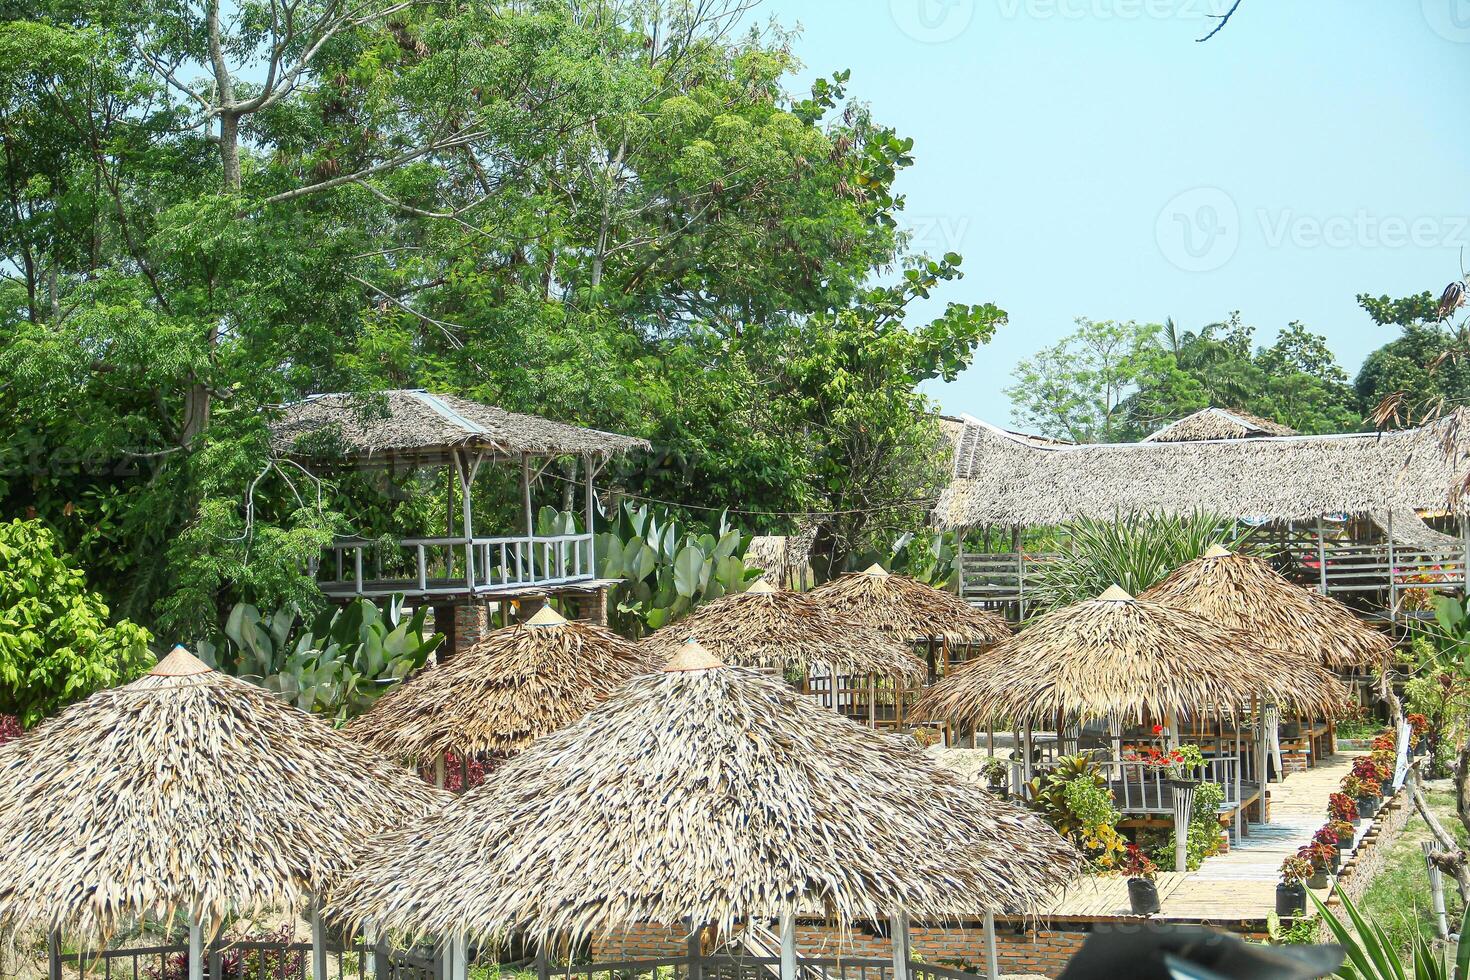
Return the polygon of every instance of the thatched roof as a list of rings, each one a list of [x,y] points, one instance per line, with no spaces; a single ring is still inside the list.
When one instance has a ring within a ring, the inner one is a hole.
[[[1274,421],[1239,410],[1238,409],[1206,408],[1174,421],[1144,438],[1142,442],[1178,442],[1256,438],[1266,436],[1289,436],[1299,434],[1293,429]]]
[[[312,441],[321,438],[350,458],[397,458],[407,460],[438,460],[459,449],[506,456],[525,454],[540,457],[588,453],[603,456],[649,446],[645,440],[557,422],[533,415],[512,412],[448,394],[433,394],[420,390],[391,390],[382,392],[320,394],[282,406],[280,418],[271,424],[272,440],[279,452],[303,454],[318,448]]]
[[[227,915],[294,907],[356,861],[379,833],[437,809],[449,798],[411,773],[334,732],[327,724],[279,701],[261,688],[211,670],[179,647],[144,677],[121,687],[96,693],[0,749],[0,916],[0,930],[27,933],[59,928],[70,937],[103,938],[145,914],[162,917],[174,909],[197,909],[206,922],[217,924]]]
[[[915,916],[953,916],[959,909],[1027,911],[1076,875],[1080,862],[1074,849],[1028,809],[991,797],[937,766],[909,740],[860,727],[793,691],[786,683],[757,669],[725,666],[693,642],[662,673],[635,678],[575,724],[541,739],[440,815],[416,822],[377,849],[329,896],[328,913],[407,935],[491,939],[522,928],[533,938],[556,936],[574,941],[643,923],[675,925],[687,920],[727,929],[740,917],[773,917],[796,904],[820,908],[840,924],[881,919],[898,907]]]
[[[1264,645],[1335,668],[1365,668],[1381,665],[1390,654],[1393,638],[1361,621],[1339,602],[1286,580],[1261,559],[1232,553],[1216,545],[1202,557],[1184,564],[1140,596],[1249,634]]]
[[[1261,647],[1252,637],[1166,605],[1134,598],[1114,585],[1099,597],[1057,610],[1035,619],[1020,634],[989,649],[934,686],[913,709],[914,715],[985,724],[1013,723],[1050,727],[1060,714],[1085,721],[1118,716],[1137,719],[1244,709],[1255,694],[1316,714],[1332,714],[1338,709],[1343,692],[1340,683],[1322,665]]]
[[[814,664],[824,664],[839,673],[896,675],[916,681],[924,678],[927,669],[904,641],[837,616],[809,594],[777,589],[762,579],[743,592],[727,595],[697,608],[692,614],[655,632],[642,643],[650,652],[665,661],[675,655],[688,637],[697,636],[704,647],[728,665],[808,669]]]
[[[1011,635],[1011,628],[999,615],[973,607],[954,594],[931,587],[905,576],[891,574],[876,564],[862,572],[846,574],[813,589],[809,595],[846,621],[895,635],[906,641],[947,640],[953,643],[983,645],[993,644]]]
[[[1303,521],[1325,515],[1464,508],[1460,489],[1470,468],[1470,441],[1462,433],[1463,411],[1440,421],[1420,428],[1375,434],[1272,437],[1207,441],[1048,446],[1021,439],[979,420],[969,419],[956,460],[954,479],[936,504],[934,522],[947,529],[993,524],[1036,526],[1082,517],[1110,519],[1120,513],[1189,513],[1204,511],[1231,517]]]
[[[658,658],[600,625],[564,619],[547,606],[525,623],[496,630],[443,664],[425,668],[385,695],[344,729],[347,735],[393,758],[424,764],[449,751],[458,754],[507,753],[521,750],[537,738],[573,722],[601,702],[632,675],[660,669],[668,657]]]

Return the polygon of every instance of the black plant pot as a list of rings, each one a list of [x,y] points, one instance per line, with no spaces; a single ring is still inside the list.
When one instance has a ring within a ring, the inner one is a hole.
[[[1358,799],[1358,807],[1361,814],[1367,819],[1372,819],[1378,810],[1380,804],[1378,798]]]
[[[1306,905],[1306,888],[1300,883],[1290,884],[1278,883],[1276,890],[1276,906],[1275,910],[1278,916],[1285,918],[1294,918],[1304,914]]]
[[[1340,870],[1341,864],[1341,853],[1340,850],[1333,854],[1330,860],[1329,865],[1333,874],[1337,874]]]
[[[1329,884],[1328,871],[1327,867],[1320,865],[1314,865],[1314,870],[1312,875],[1307,882],[1307,886],[1313,889],[1323,889],[1327,888]]]
[[[1144,878],[1130,878],[1127,883],[1131,910],[1134,915],[1145,915],[1160,912],[1160,902],[1155,882]]]

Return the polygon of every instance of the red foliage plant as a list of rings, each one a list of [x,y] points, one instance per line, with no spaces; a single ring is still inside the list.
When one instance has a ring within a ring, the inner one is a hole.
[[[1329,796],[1328,805],[1328,811],[1333,820],[1347,822],[1358,818],[1358,812],[1356,801],[1346,793],[1333,793]]]
[[[1129,843],[1121,860],[1119,867],[1123,874],[1130,878],[1140,878],[1150,880],[1154,878],[1158,867],[1136,843]]]
[[[19,721],[15,716],[0,714],[0,744],[14,740],[24,735],[24,730]]]

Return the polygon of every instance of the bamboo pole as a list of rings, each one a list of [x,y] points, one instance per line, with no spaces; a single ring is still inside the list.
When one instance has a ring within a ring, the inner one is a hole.
[[[892,950],[893,972],[893,980],[908,980],[908,969],[911,956],[909,948],[908,919],[904,913],[896,911],[890,915],[890,938]]]
[[[327,951],[325,930],[318,899],[313,898],[310,909],[310,922],[312,953],[312,980],[327,980]],[[216,977],[211,980],[222,980]]]
[[[781,951],[780,956],[780,972],[781,980],[797,980],[797,965],[794,905],[786,908],[781,912],[780,927]]]
[[[202,926],[197,909],[191,909],[189,928],[189,952],[188,957],[189,963],[188,970],[189,980],[202,980],[204,973],[204,960]]]
[[[999,964],[995,917],[993,912],[986,912],[984,916],[984,928],[986,959],[986,980],[999,980]]]

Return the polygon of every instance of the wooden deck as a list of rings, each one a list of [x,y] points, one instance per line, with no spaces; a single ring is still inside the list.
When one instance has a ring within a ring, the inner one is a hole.
[[[1289,775],[1284,782],[1270,785],[1271,824],[1250,823],[1248,837],[1233,845],[1229,853],[1206,859],[1198,872],[1161,872],[1157,879],[1161,910],[1153,919],[1217,923],[1261,923],[1274,908],[1277,871],[1282,860],[1293,853],[1325,822],[1326,800],[1351,768],[1351,756],[1342,752],[1307,771]],[[1126,878],[1089,878],[1046,904],[1043,917],[1079,920],[1130,916]]]

